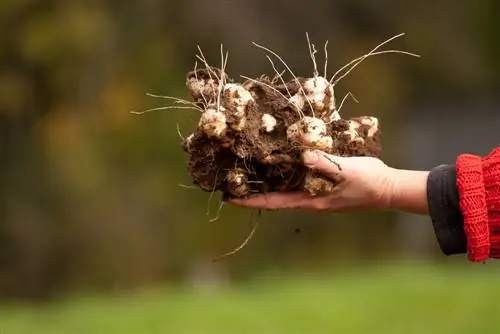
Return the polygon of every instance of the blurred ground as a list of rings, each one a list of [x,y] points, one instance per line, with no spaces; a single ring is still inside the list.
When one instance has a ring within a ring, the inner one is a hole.
[[[497,262],[470,266],[463,255],[449,258],[440,252],[428,218],[394,213],[334,215],[280,212],[265,214],[252,242],[234,257],[214,264],[211,259],[237,246],[250,231],[250,212],[225,205],[218,221],[207,223],[216,213],[219,197],[178,186],[189,182],[175,124],[186,135],[198,117],[181,109],[135,116],[128,111],[161,106],[165,101],[146,97],[146,92],[187,97],[184,74],[193,68],[198,43],[211,63],[219,63],[221,42],[229,52],[228,72],[233,76],[267,74],[272,72],[263,52],[251,46],[252,41],[268,46],[283,56],[298,76],[313,74],[305,37],[306,30],[320,51],[328,39],[330,73],[390,37],[405,31],[406,36],[387,46],[421,54],[420,60],[395,54],[368,59],[338,86],[338,98],[350,90],[361,103],[347,103],[342,110],[345,117],[375,115],[381,120],[385,161],[394,167],[428,169],[443,163],[452,163],[459,152],[486,154],[498,141],[500,74],[500,2],[495,0],[460,1],[326,0],[309,1],[159,0],[129,1],[1,0],[0,9],[0,259],[0,333],[62,333],[335,333],[498,333],[499,299]],[[125,291],[148,291],[157,285],[161,288],[140,296]],[[452,262],[456,267],[433,267]],[[211,294],[202,287],[218,287]],[[201,288],[186,291],[185,285]],[[418,261],[422,266],[403,265]],[[122,290],[120,297],[108,296]]]
[[[346,333],[409,333],[451,333],[460,334],[479,333],[488,334],[498,333],[498,325],[500,289],[497,283],[499,268],[483,267],[462,269],[454,267],[433,268],[417,263],[412,266],[404,265],[395,268],[385,266],[364,268],[346,272],[337,276],[307,277],[302,274],[289,277],[269,275],[263,279],[229,289],[198,291],[188,287],[178,290],[163,289],[126,295],[102,296],[89,296],[66,300],[46,308],[14,306],[0,310],[0,330],[4,333],[14,334],[37,333],[43,334],[70,333],[120,334],[125,333],[227,334],[234,333]]]

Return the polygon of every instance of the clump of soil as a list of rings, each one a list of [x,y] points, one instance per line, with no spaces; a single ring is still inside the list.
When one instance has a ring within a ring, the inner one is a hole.
[[[201,57],[197,56],[205,65],[203,69],[196,68],[187,74],[186,85],[194,102],[183,101],[200,112],[199,124],[193,133],[183,140],[182,147],[189,155],[188,169],[194,184],[206,192],[221,191],[225,197],[243,197],[255,193],[302,191],[317,195],[329,192],[337,185],[307,169],[300,160],[304,150],[317,149],[333,155],[346,156],[365,156],[380,157],[381,151],[379,119],[372,116],[363,116],[344,120],[339,113],[345,99],[337,106],[333,88],[337,83],[369,56],[393,52],[416,56],[410,53],[397,50],[377,51],[379,47],[402,35],[400,34],[385,41],[366,54],[352,61],[335,73],[330,80],[326,79],[326,61],[324,77],[319,75],[314,55],[317,51],[308,39],[310,55],[314,66],[313,77],[296,77],[282,59],[272,51],[253,43],[277,57],[294,78],[286,82],[268,57],[276,73],[275,77],[263,76],[254,79],[241,76],[246,80],[239,83],[228,77],[224,67],[227,62],[222,53],[222,69],[209,66],[200,49]]]
[[[182,147],[190,155],[188,168],[194,184],[208,192],[221,191],[225,196],[242,197],[255,193],[297,191],[306,191],[314,195],[331,191],[335,184],[309,171],[301,162],[301,153],[308,149],[318,149],[331,154],[343,156],[370,156],[379,157],[381,152],[379,123],[376,117],[360,117],[349,119],[341,119],[336,108],[332,85],[324,77],[298,78],[286,83],[278,83],[276,78],[272,79],[266,76],[237,83],[227,77],[223,70],[209,67],[205,69],[198,69],[187,74],[187,86],[195,103],[202,111],[197,129],[183,141]]]

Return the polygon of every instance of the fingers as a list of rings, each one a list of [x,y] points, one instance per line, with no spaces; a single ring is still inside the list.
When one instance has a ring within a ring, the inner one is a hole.
[[[337,180],[341,170],[340,160],[343,158],[339,157],[333,156],[317,150],[312,151],[308,151],[304,152],[303,158],[305,166],[309,167],[309,168],[318,172],[331,179]]]
[[[285,193],[279,193],[274,193],[260,194],[242,198],[233,198],[227,199],[228,202],[240,206],[253,209],[270,210],[297,209],[318,211],[331,209],[331,205],[329,197],[321,196],[312,196],[306,193],[301,192]],[[320,173],[333,180],[339,180],[339,173],[342,169],[339,163],[342,158],[330,155],[320,151],[317,150],[305,152],[303,158],[305,166]]]
[[[295,207],[297,203],[303,201],[307,194],[303,193],[269,193],[263,194],[255,195],[244,198],[232,198],[229,200],[231,203],[249,208],[269,210],[289,209]]]
[[[252,209],[273,210],[293,209],[314,210],[323,210],[327,209],[327,199],[323,197],[314,197],[309,195],[309,194],[297,192],[298,193],[271,193],[255,195],[244,198],[234,198],[228,199],[229,202],[236,205]]]

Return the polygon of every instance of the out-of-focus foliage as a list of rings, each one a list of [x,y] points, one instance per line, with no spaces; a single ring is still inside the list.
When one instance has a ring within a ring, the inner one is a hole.
[[[74,288],[136,286],[163,280],[222,280],[247,277],[267,268],[334,266],[336,262],[369,260],[397,252],[393,214],[333,216],[280,213],[266,214],[255,238],[245,250],[229,260],[213,265],[210,259],[236,246],[245,236],[250,226],[250,213],[225,206],[218,221],[207,223],[208,194],[178,186],[190,183],[185,170],[186,156],[180,149],[176,123],[184,134],[195,124],[197,112],[174,110],[132,116],[128,111],[163,105],[169,101],[145,97],[146,92],[185,97],[184,74],[193,67],[197,43],[212,63],[218,63],[220,42],[230,51],[229,70],[233,76],[272,73],[262,51],[250,46],[253,40],[279,51],[300,76],[313,73],[304,36],[307,30],[318,47],[328,38],[330,73],[387,38],[401,32],[407,32],[405,39],[396,41],[393,46],[421,54],[421,60],[394,54],[368,60],[339,85],[338,96],[351,90],[362,103],[345,105],[344,115],[376,114],[383,121],[387,162],[399,163],[397,140],[399,123],[411,104],[440,95],[458,96],[465,100],[497,82],[499,76],[498,49],[500,35],[495,14],[498,2],[490,1],[316,1],[306,6],[300,1],[198,1],[125,1],[1,0],[0,5],[0,216],[0,295],[25,298],[45,297]],[[210,218],[216,214],[219,198],[212,196]]]

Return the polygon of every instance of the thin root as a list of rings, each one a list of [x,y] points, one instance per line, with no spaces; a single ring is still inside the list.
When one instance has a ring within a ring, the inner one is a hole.
[[[385,51],[374,52],[357,58],[350,62],[349,65],[350,65],[354,62],[356,62],[352,67],[341,76],[335,80],[335,81],[331,84],[335,86],[338,82],[344,78],[356,67],[364,61],[367,57],[383,54],[392,53],[403,54],[415,57],[420,57],[420,55],[400,50],[383,50]]]
[[[155,108],[147,109],[143,111],[130,111],[130,113],[139,115],[154,111],[164,110],[171,109],[191,109],[199,111],[199,109],[192,106],[162,106],[164,107],[159,107]]]
[[[292,96],[286,85],[286,83],[283,77],[284,72],[282,72],[280,73],[277,69],[274,63],[270,57],[268,56],[270,55],[266,55],[266,57],[270,63],[277,77],[277,79],[280,79],[286,90],[289,97],[293,97]],[[286,69],[285,70],[286,72]]]
[[[275,83],[279,78],[280,80],[286,71],[286,69],[285,69],[281,72],[276,74],[276,76],[271,79],[271,83]]]
[[[218,166],[214,180],[214,183],[213,188],[208,199],[207,204],[207,210],[206,215],[209,216],[210,216],[210,204],[213,196],[216,190],[218,175],[220,169]]]
[[[290,73],[296,82],[299,87],[300,90],[303,94],[310,107],[314,118],[315,117],[314,113],[314,109],[312,106],[311,102],[307,97],[307,95],[299,81],[293,72],[283,59],[275,52],[265,47],[254,42],[252,42],[252,44],[259,48],[260,48],[274,55],[285,67]]]
[[[186,189],[200,189],[196,186],[194,186],[186,185],[181,183],[177,185],[180,187]]]
[[[400,37],[404,35],[404,33],[402,33],[395,36],[394,36],[383,42],[378,45],[367,54],[364,55],[353,60],[339,69],[332,77],[330,81],[331,84],[332,82],[337,75],[346,68],[350,66],[353,63],[360,59],[364,59],[366,56],[370,55],[384,45],[395,39]]]
[[[258,210],[257,214],[256,214],[252,212],[252,228],[250,232],[242,243],[238,247],[231,251],[215,258],[213,261],[216,262],[224,258],[231,256],[235,254],[244,248],[252,238],[256,230],[259,223],[259,219],[261,215],[261,210]]]
[[[316,48],[315,50],[315,45],[310,42],[309,36],[307,32],[306,33],[306,37],[308,45],[309,51],[310,56],[313,63],[313,76],[316,77],[319,75],[319,74],[315,57],[315,55],[317,52]]]
[[[210,223],[217,221],[220,217],[220,215],[223,205],[226,203],[222,200],[221,199],[219,205],[216,216],[213,218],[209,220],[209,224]]]
[[[242,75],[239,76],[245,79],[256,83],[261,84],[272,90],[277,93],[281,96],[286,100],[288,100],[288,98],[282,93],[272,86],[262,81],[255,79]]]
[[[351,92],[348,92],[343,98],[338,109],[334,109],[333,111],[337,113],[340,113],[341,109],[348,97],[351,97],[356,103],[360,103],[359,102]],[[330,121],[325,124],[330,124],[335,120],[331,119]],[[333,114],[332,115],[333,117]]]
[[[378,55],[386,53],[397,53],[404,54],[416,57],[420,57],[420,55],[414,54],[409,52],[398,50],[388,50],[376,52],[379,48],[393,40],[404,35],[402,32],[401,34],[394,36],[383,42],[378,45],[368,53],[351,61],[347,64],[342,67],[334,74],[330,80],[330,83],[336,84],[342,79],[346,76],[356,67],[367,58],[371,56]],[[350,68],[346,72],[336,79],[339,74],[347,68]]]
[[[337,112],[340,112],[343,105],[347,98],[350,97],[357,103],[359,103],[359,102],[351,92],[348,92],[344,97],[342,100],[340,105],[338,109],[337,108]]]
[[[185,138],[182,134],[180,130],[180,128],[179,123],[176,123],[177,133],[180,138],[184,143],[185,139]]]
[[[146,93],[147,96],[156,98],[160,98],[165,99],[172,100],[176,103],[188,105],[190,105],[199,110],[202,112],[204,111],[204,110],[193,102],[189,101],[179,98],[168,96],[154,94],[150,93]]]
[[[194,72],[195,78],[198,83],[199,80],[197,74],[197,66],[198,62],[196,61],[195,60]],[[205,108],[208,106],[208,102],[203,94],[203,90],[200,91],[200,92],[202,99],[203,99]]]
[[[324,48],[325,57],[324,72],[324,78],[328,77],[327,76],[327,72],[328,58],[328,51],[327,46],[328,48],[328,39],[325,43]]]
[[[200,55],[196,55],[196,59],[197,58],[204,63],[206,69],[211,80],[213,81],[212,75],[212,71],[214,75],[218,81],[219,83],[220,81],[220,80],[217,74],[213,71],[211,67],[208,63],[199,45],[197,46],[199,53],[200,51]],[[216,93],[212,86],[213,93],[214,97],[216,97]]]
[[[279,77],[280,80],[281,78],[281,81],[289,97],[291,98],[292,96],[282,76],[283,75],[280,75],[274,63],[270,57],[268,56],[270,55],[266,55],[266,57],[270,63],[272,67],[275,72]],[[304,115],[298,106],[295,105],[296,108],[300,117],[304,117]],[[288,98],[287,99],[288,101]]]
[[[219,78],[218,86],[217,103],[217,110],[220,110],[220,105],[222,90],[224,84],[223,79],[224,81],[224,76],[225,64],[224,59],[223,44],[221,44],[220,52],[221,54],[221,78]]]

